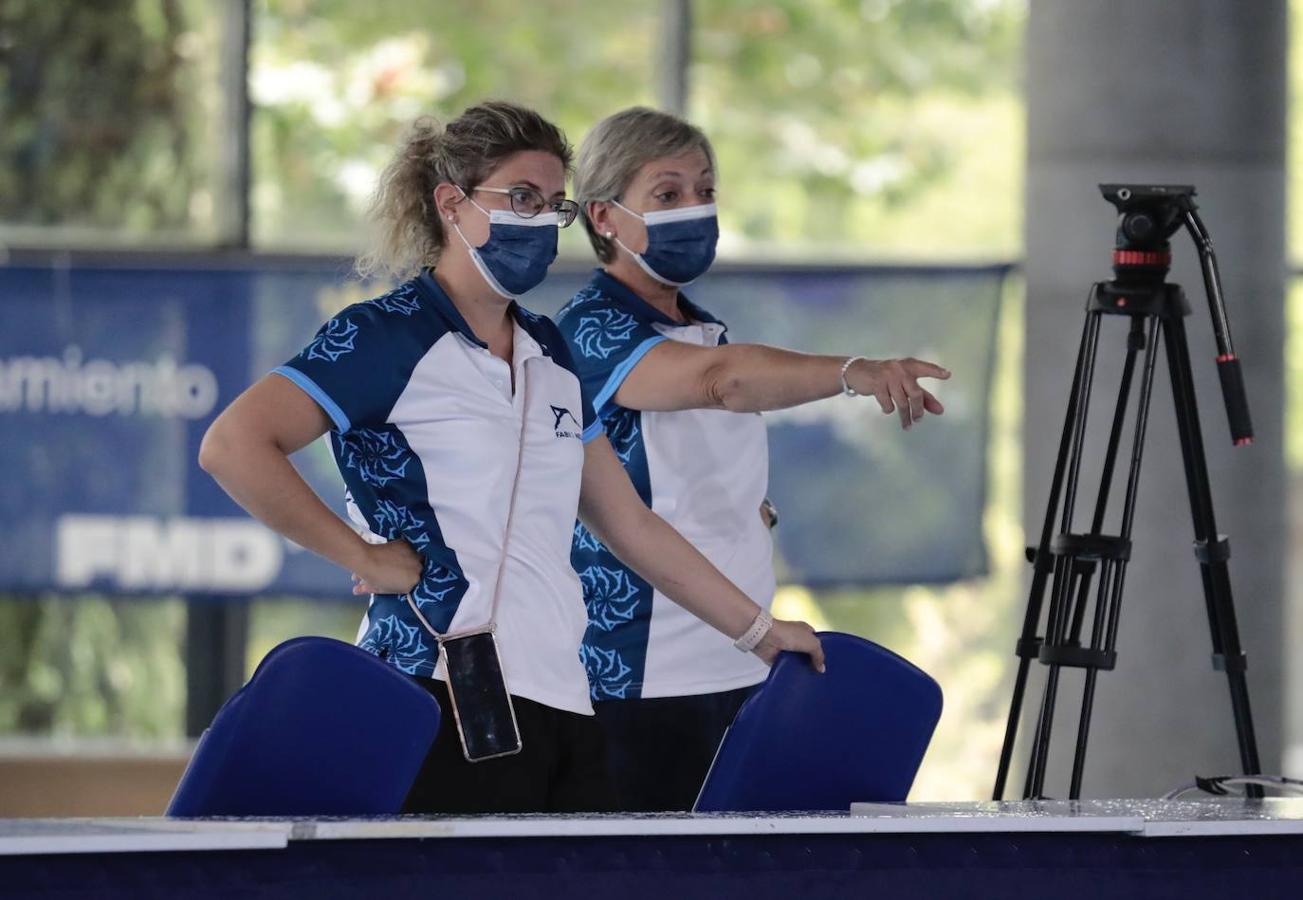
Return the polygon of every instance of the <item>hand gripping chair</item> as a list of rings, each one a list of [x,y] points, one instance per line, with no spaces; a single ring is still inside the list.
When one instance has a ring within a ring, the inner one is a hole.
[[[902,658],[869,641],[848,634],[827,632],[820,634],[827,660],[826,675],[813,671],[805,655],[782,653],[766,680],[745,703],[724,738],[696,803],[697,812],[750,811],[847,811],[854,801],[905,801],[943,708],[941,688],[930,676]]]
[[[441,715],[437,701],[413,681],[368,652],[341,641],[319,637],[301,637],[281,643],[262,660],[248,683],[226,701],[202,736],[167,808],[167,815],[177,817],[234,816],[364,816],[397,814],[437,733]]]

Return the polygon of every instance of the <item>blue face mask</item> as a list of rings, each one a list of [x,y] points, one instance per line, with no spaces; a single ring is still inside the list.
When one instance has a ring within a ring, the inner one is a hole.
[[[542,282],[557,254],[559,216],[554,212],[542,213],[530,218],[521,217],[511,210],[485,210],[467,196],[473,205],[488,217],[490,225],[489,237],[485,244],[477,248],[469,243],[455,221],[452,225],[466,246],[477,269],[493,291],[506,299],[516,299]]]
[[[640,215],[625,207],[617,201],[612,201],[624,211],[642,220],[646,226],[648,242],[646,250],[640,254],[631,252],[618,238],[614,240],[649,276],[666,285],[678,287],[688,285],[705,273],[713,262],[718,238],[717,210],[715,204],[703,204],[663,211],[655,211]]]

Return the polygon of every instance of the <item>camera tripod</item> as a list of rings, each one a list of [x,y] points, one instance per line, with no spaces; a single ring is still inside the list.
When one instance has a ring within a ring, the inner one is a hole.
[[[1246,678],[1246,657],[1240,645],[1227,564],[1231,552],[1226,537],[1217,533],[1184,322],[1191,310],[1181,287],[1165,281],[1171,258],[1168,238],[1184,223],[1198,248],[1218,349],[1217,363],[1233,441],[1238,446],[1252,442],[1252,431],[1239,361],[1233,352],[1212,243],[1197,214],[1191,186],[1100,185],[1103,195],[1121,214],[1113,260],[1115,279],[1092,285],[1048,505],[1038,545],[1026,552],[1034,571],[1022,631],[1016,646],[1018,667],[993,798],[1003,799],[1032,659],[1049,667],[1030,752],[1023,797],[1043,798],[1056,703],[1062,668],[1084,669],[1084,684],[1068,798],[1079,799],[1098,673],[1114,668],[1123,584],[1132,549],[1131,534],[1159,340],[1165,345],[1195,536],[1194,549],[1200,568],[1216,669],[1227,675],[1241,761],[1245,774],[1260,774]],[[1089,531],[1073,532],[1072,524],[1079,493],[1087,420],[1102,323],[1106,316],[1129,319],[1125,358]],[[1105,517],[1138,364],[1141,371],[1120,529],[1114,534],[1104,533]],[[1046,584],[1051,588],[1043,638],[1038,635]]]

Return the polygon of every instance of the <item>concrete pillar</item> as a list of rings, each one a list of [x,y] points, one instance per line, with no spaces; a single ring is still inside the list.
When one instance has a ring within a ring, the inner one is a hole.
[[[1024,521],[1032,543],[1041,526],[1090,284],[1109,278],[1117,214],[1095,188],[1098,182],[1193,183],[1219,258],[1236,349],[1243,359],[1257,441],[1251,448],[1232,449],[1214,365],[1215,348],[1195,250],[1184,230],[1174,236],[1172,281],[1184,286],[1195,312],[1186,320],[1219,530],[1231,538],[1230,568],[1264,772],[1280,772],[1282,750],[1285,481],[1282,445],[1285,133],[1287,14],[1285,0],[1090,0],[1031,0],[1027,35],[1028,159],[1026,205],[1027,294]],[[1121,618],[1117,669],[1101,673],[1083,790],[1084,797],[1154,796],[1199,775],[1240,771],[1226,678],[1211,668],[1209,634],[1165,360],[1160,354]],[[1105,321],[1087,449],[1087,492],[1075,529],[1086,531],[1120,368],[1124,321]],[[1080,672],[1064,670],[1047,795],[1063,797],[1080,703]],[[1038,707],[1044,667],[1035,665],[1027,705],[1029,715]],[[1021,794],[1024,765],[1017,765],[1006,796]],[[1030,718],[1025,716],[1020,747],[1031,737]]]

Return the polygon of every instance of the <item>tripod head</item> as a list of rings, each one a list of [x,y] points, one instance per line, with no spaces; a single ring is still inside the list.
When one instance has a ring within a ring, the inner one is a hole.
[[[1157,186],[1107,184],[1099,186],[1104,197],[1116,207],[1120,215],[1113,257],[1114,278],[1120,283],[1128,285],[1157,285],[1163,281],[1170,266],[1171,252],[1168,239],[1184,222],[1186,213],[1196,208],[1193,199],[1195,188],[1187,185]]]
[[[1120,216],[1113,254],[1114,285],[1129,290],[1158,288],[1163,284],[1171,263],[1170,237],[1184,224],[1194,241],[1199,255],[1218,351],[1216,359],[1234,445],[1241,446],[1252,442],[1252,430],[1240,363],[1233,349],[1217,264],[1210,238],[1198,214],[1194,196],[1197,190],[1191,185],[1113,184],[1099,184],[1103,197],[1117,208]]]

